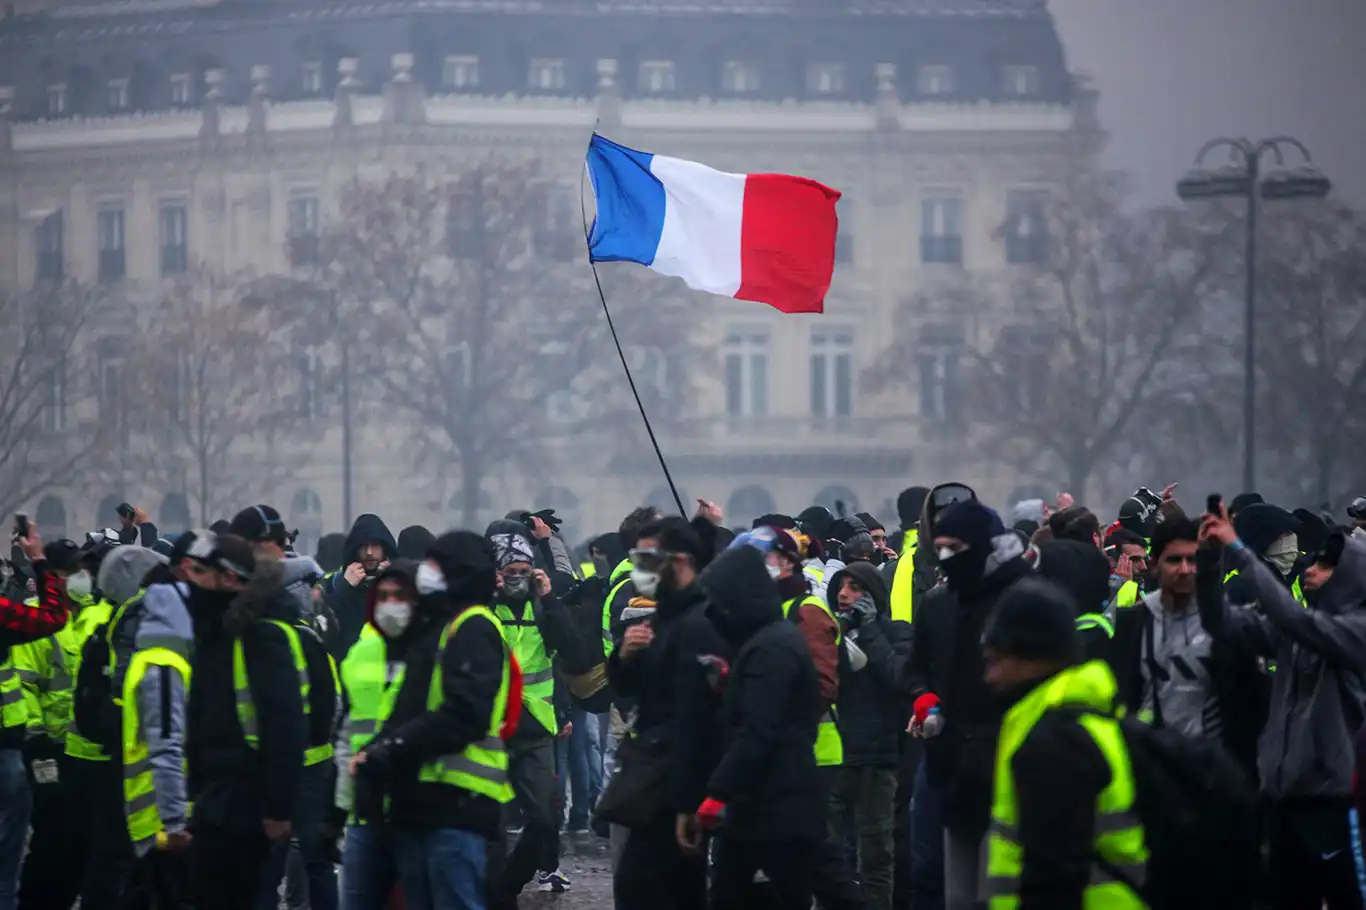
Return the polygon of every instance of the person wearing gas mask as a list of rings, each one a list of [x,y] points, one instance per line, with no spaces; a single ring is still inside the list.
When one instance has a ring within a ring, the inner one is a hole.
[[[391,532],[379,517],[369,512],[356,518],[345,542],[341,570],[325,577],[319,585],[324,601],[336,620],[337,632],[329,637],[328,646],[334,660],[341,661],[357,639],[366,621],[369,588],[378,572],[398,555],[397,545]]]
[[[636,701],[634,734],[621,744],[619,775],[629,777],[632,762],[668,765],[666,778],[641,797],[649,800],[649,821],[632,826],[613,876],[616,910],[692,910],[706,905],[706,858],[696,817],[715,759],[715,719],[720,699],[708,680],[702,657],[709,655],[728,660],[733,650],[705,617],[706,595],[697,583],[697,575],[713,555],[715,526],[702,517],[691,522],[671,516],[642,526],[630,554],[632,583],[638,595],[652,599],[657,605],[648,619],[626,625],[616,641],[607,666],[614,691]],[[613,785],[609,784],[602,801],[606,803]]]
[[[388,723],[405,676],[409,650],[428,621],[417,616],[420,598],[414,581],[420,561],[399,558],[377,575],[370,591],[370,620],[338,669],[344,697],[344,714],[335,748],[338,773],[335,794],[335,810],[346,817],[341,904],[345,910],[380,910],[386,906],[398,880],[397,856],[384,811],[384,794],[370,776],[353,777],[347,769],[351,756],[359,754]]]
[[[943,830],[942,901],[947,910],[968,910],[976,905],[980,847],[989,823],[994,733],[1001,717],[998,704],[984,680],[981,638],[988,618],[1003,593],[1032,571],[1023,558],[1024,548],[1017,535],[1008,531],[995,511],[977,502],[958,502],[936,513],[931,540],[938,566],[947,583],[927,596],[914,618],[910,675],[916,710],[911,733],[925,739],[925,756],[915,790],[915,838],[924,847]],[[927,868],[919,885],[928,895],[916,906],[939,907],[933,868]]]
[[[296,606],[277,582],[253,587],[255,558],[251,544],[238,536],[197,533],[182,564],[189,587],[188,605],[195,637],[187,715],[186,760],[190,798],[195,806],[191,828],[192,901],[197,910],[245,910],[256,907],[272,852],[287,844],[293,833],[311,730],[302,685],[310,677],[295,660],[303,649],[295,625]]]
[[[541,890],[559,892],[569,889],[570,881],[559,869],[560,840],[554,812],[555,784],[555,737],[571,732],[560,728],[555,708],[554,665],[559,664],[572,673],[584,673],[588,650],[582,643],[569,610],[553,594],[548,573],[535,567],[536,549],[526,525],[513,519],[492,522],[486,534],[496,554],[499,585],[492,604],[505,640],[523,673],[523,717],[515,737],[508,742],[509,775],[523,812],[524,829],[492,886],[495,903],[512,905],[524,886],[535,876]]]
[[[502,809],[514,799],[506,744],[520,724],[527,721],[518,693],[523,687],[522,675],[489,604],[494,595],[497,573],[494,549],[487,539],[471,531],[451,531],[437,538],[416,571],[414,582],[418,597],[411,610],[399,584],[376,603],[374,619],[388,656],[391,643],[401,649],[403,666],[386,685],[399,687],[386,718],[387,695],[375,709],[382,719],[377,732],[350,760],[348,769],[355,780],[356,815],[368,818],[386,817],[407,907],[439,909],[484,907],[497,853]],[[347,902],[347,910],[372,910],[383,905]],[[377,900],[383,888],[370,892]]]

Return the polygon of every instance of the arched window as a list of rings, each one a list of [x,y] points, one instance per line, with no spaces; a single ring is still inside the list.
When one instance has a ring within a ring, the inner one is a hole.
[[[665,515],[678,515],[678,506],[670,489],[666,484],[656,487],[649,492],[641,505],[657,507]],[[686,509],[691,501],[684,490],[680,489],[678,493]]]
[[[289,530],[298,530],[294,546],[296,551],[303,554],[312,555],[316,553],[319,541],[323,533],[322,502],[317,493],[309,488],[299,488],[293,497],[289,520]]]
[[[841,513],[841,507],[844,515],[852,515],[860,510],[859,500],[852,490],[843,486],[835,485],[824,488],[815,495],[814,504],[826,508],[838,518]]]
[[[757,485],[748,485],[736,489],[731,495],[724,510],[728,524],[749,526],[755,518],[777,511],[775,501],[766,489]]]
[[[52,540],[68,537],[66,510],[64,504],[61,499],[55,496],[46,496],[38,503],[34,520],[40,532],[45,539]]]
[[[96,527],[101,529],[106,528],[119,529],[120,523],[117,508],[124,500],[122,495],[111,494],[103,498],[99,504],[96,515]]]
[[[177,535],[184,532],[190,528],[192,522],[188,505],[185,495],[177,492],[173,492],[166,495],[162,502],[158,516],[158,531],[162,536]]]
[[[488,519],[493,507],[493,500],[487,492],[481,488],[478,493],[475,506],[471,517],[467,522],[466,515],[464,490],[457,490],[453,493],[448,502],[448,509],[451,522],[457,527],[464,527],[468,525],[474,530],[483,531],[483,525]]]
[[[568,488],[553,486],[542,490],[533,500],[530,507],[534,510],[552,509],[563,523],[559,533],[564,540],[571,543],[577,542],[586,533],[582,527],[581,499]]]

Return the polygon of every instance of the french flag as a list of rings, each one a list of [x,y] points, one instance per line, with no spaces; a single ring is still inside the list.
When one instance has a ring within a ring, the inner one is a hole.
[[[744,300],[766,303],[786,313],[820,313],[833,276],[838,221],[835,206],[842,193],[807,178],[774,174],[729,174],[690,161],[638,151],[594,135],[586,159],[598,207],[588,243],[591,262],[634,261],[665,275],[678,277],[694,289]]]

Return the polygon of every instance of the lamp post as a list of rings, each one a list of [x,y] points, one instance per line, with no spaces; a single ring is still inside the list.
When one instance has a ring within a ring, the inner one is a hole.
[[[1177,194],[1184,201],[1240,197],[1246,201],[1244,400],[1243,405],[1243,491],[1255,491],[1255,358],[1256,346],[1255,323],[1257,227],[1260,197],[1262,201],[1297,199],[1322,199],[1328,195],[1332,184],[1313,164],[1310,153],[1303,143],[1293,137],[1278,136],[1256,141],[1240,138],[1218,138],[1210,140],[1198,152],[1193,169],[1177,183]],[[1229,149],[1229,161],[1224,167],[1205,168],[1204,161],[1210,152],[1221,148]],[[1287,147],[1297,150],[1303,160],[1299,167],[1287,169],[1283,150]],[[1268,156],[1274,158],[1275,169],[1263,172],[1262,162]]]

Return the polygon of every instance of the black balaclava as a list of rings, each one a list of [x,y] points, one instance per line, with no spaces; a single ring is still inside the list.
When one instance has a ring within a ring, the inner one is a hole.
[[[960,502],[948,506],[936,518],[933,536],[955,538],[966,544],[967,549],[947,559],[940,558],[939,567],[944,573],[950,587],[960,592],[971,590],[979,584],[984,576],[987,562],[992,552],[994,538],[1005,534],[1005,528],[998,514],[993,510],[976,502]]]

